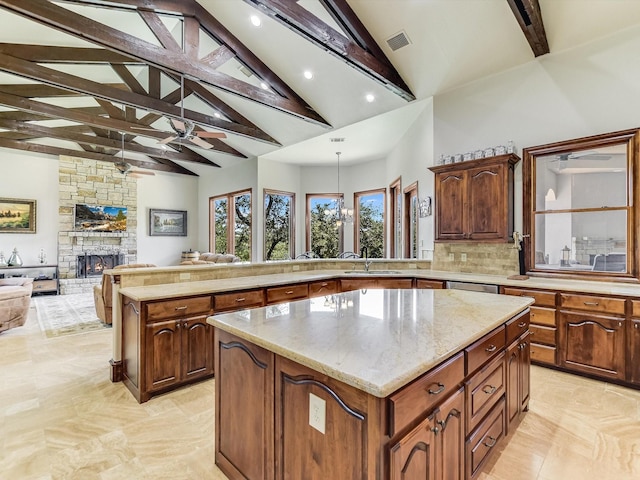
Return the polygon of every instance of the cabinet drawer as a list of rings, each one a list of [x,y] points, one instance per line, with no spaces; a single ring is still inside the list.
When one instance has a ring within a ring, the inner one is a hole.
[[[494,408],[486,419],[470,437],[467,442],[466,447],[466,451],[467,479],[475,479],[481,471],[482,466],[483,466],[504,436],[505,432],[505,402],[503,398]]]
[[[389,407],[390,415],[389,436],[393,436],[436,404],[447,397],[464,380],[464,355],[460,353],[400,390],[389,397]]]
[[[311,297],[334,294],[339,292],[338,281],[334,280],[325,280],[323,281],[318,281],[309,283],[308,289],[308,293],[309,297]]]
[[[556,327],[555,309],[544,308],[536,307],[530,307],[530,323],[535,324],[550,326]]]
[[[146,317],[148,322],[167,319],[207,314],[212,312],[213,303],[211,296],[195,297],[160,301],[146,304]]]
[[[344,278],[340,280],[340,287],[342,292],[351,291],[361,289],[371,288],[375,288],[376,282],[374,278],[358,279],[348,278]]]
[[[555,307],[556,292],[543,291],[524,289],[505,287],[504,290],[504,294],[518,296],[526,296],[534,298],[536,306],[542,306]]]
[[[33,292],[48,291],[57,291],[58,286],[57,283],[58,282],[55,278],[51,280],[38,280],[33,282]]]
[[[634,317],[640,317],[640,301],[634,300],[632,302],[631,300],[632,307],[632,311],[631,315]]]
[[[264,302],[264,293],[262,289],[257,289],[224,294],[219,294],[214,296],[214,309],[217,312],[263,306]]]
[[[466,373],[471,374],[496,355],[505,348],[505,327],[502,325],[465,349],[466,365]]]
[[[546,363],[547,364],[556,365],[556,347],[542,345],[532,342],[535,341],[535,335],[530,345],[530,350],[531,358],[532,362]]]
[[[506,345],[509,345],[513,341],[519,337],[525,332],[529,329],[529,320],[530,316],[529,312],[524,312],[518,316],[508,321],[506,325]]]
[[[466,403],[467,415],[467,433],[472,432],[493,406],[502,398],[505,391],[505,384],[506,376],[504,359],[505,355],[503,350],[502,354],[483,369],[467,381],[465,391],[467,399]]]
[[[589,295],[561,294],[560,297],[560,306],[563,308],[570,309],[589,310],[587,311],[624,315],[625,313],[625,300],[623,299]]]
[[[416,279],[416,284],[415,288],[420,289],[444,289],[445,285],[443,281],[436,280],[420,279]]]
[[[554,346],[556,345],[556,328],[552,327],[533,325],[533,324],[529,326],[531,333],[530,341],[538,343]]]
[[[266,292],[267,300],[268,305],[269,304],[290,301],[298,299],[303,299],[308,297],[308,287],[306,283],[304,284],[300,284],[268,288]]]

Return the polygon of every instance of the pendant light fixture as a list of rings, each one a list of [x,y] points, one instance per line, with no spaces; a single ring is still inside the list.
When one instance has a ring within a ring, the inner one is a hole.
[[[343,195],[338,197],[336,201],[336,208],[329,210],[325,210],[326,215],[336,215],[336,226],[340,227],[345,223],[353,223],[353,214],[354,212],[352,208],[347,208],[344,203]],[[337,191],[340,195],[340,158],[341,152],[336,152],[337,158]]]

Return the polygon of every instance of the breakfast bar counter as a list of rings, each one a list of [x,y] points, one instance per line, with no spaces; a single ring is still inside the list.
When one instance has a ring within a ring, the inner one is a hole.
[[[206,321],[215,327],[214,344],[216,407],[216,463],[231,479],[316,478],[372,479],[431,478],[430,472],[457,471],[447,478],[476,478],[494,446],[507,437],[528,405],[528,314],[533,299],[454,290],[382,289],[348,292],[212,316]]]

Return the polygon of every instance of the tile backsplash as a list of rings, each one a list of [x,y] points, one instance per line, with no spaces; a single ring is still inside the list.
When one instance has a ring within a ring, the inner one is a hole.
[[[519,273],[518,251],[512,243],[435,243],[432,265],[433,270],[500,275],[513,275]]]

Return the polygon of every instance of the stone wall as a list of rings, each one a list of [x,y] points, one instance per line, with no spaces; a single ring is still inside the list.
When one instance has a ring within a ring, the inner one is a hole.
[[[519,273],[519,265],[518,252],[513,243],[436,243],[434,251],[432,267],[435,270],[510,276]]]
[[[59,160],[59,198],[58,263],[61,294],[91,292],[93,285],[101,282],[101,277],[76,278],[77,256],[85,253],[94,254],[124,254],[125,263],[135,263],[137,256],[137,186],[135,179],[128,178],[117,170],[112,163],[62,156]],[[74,220],[75,204],[118,206],[127,207],[127,232],[85,232],[75,231]]]

